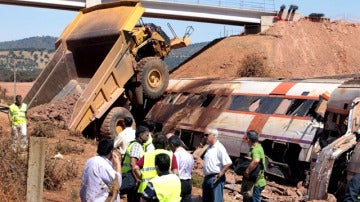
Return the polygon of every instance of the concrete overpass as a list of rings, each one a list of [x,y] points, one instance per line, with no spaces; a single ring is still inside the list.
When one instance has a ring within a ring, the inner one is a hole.
[[[197,0],[197,4],[190,3],[186,3],[186,0],[182,0],[183,3],[166,1],[148,0],[141,0],[142,5],[146,8],[144,17],[146,17],[181,20],[222,24],[233,25],[238,25],[242,26],[247,25],[260,25],[262,16],[273,16],[276,14],[273,0],[250,0],[246,1],[240,0],[237,2],[231,1],[233,5],[227,5],[226,0],[212,1],[218,5],[206,5]],[[77,11],[83,8],[92,6],[97,4],[111,2],[117,0],[0,0],[0,4],[4,4],[24,6],[69,10]],[[209,4],[209,1],[203,1]]]

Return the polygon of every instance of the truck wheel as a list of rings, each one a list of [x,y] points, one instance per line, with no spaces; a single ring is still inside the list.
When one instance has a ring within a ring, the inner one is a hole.
[[[100,130],[100,134],[101,138],[108,139],[113,139],[125,128],[124,119],[126,117],[130,117],[134,120],[132,115],[126,108],[120,107],[113,107],[107,115],[102,124]],[[133,128],[135,125],[135,121],[133,121]]]
[[[168,85],[169,81],[169,74],[168,67],[164,61],[159,58],[153,57],[148,57],[150,58],[145,58],[141,60],[138,64],[138,69],[142,70],[141,73],[141,83],[143,88],[143,92],[146,97],[152,99],[157,99],[162,96]]]

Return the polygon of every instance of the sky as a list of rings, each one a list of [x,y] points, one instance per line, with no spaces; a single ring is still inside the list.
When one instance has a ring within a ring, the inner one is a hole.
[[[78,13],[74,11],[69,11],[19,6],[13,6],[0,4],[0,42],[15,40],[36,36],[51,36],[58,37],[69,23],[71,23],[74,18]],[[360,0],[274,0],[276,11],[283,4],[288,7],[292,4],[299,6],[298,13],[299,11],[303,17],[312,13],[324,13],[326,17],[338,20],[347,20],[360,22],[360,14],[358,11],[360,7]],[[242,27],[217,24],[203,23],[162,19],[143,18],[145,23],[151,22],[161,26],[170,37],[171,33],[167,27],[167,23],[171,24],[178,36],[182,36],[187,26],[193,26],[195,32],[190,36],[192,43],[207,42],[220,37],[237,34],[243,31]],[[221,0],[224,1],[230,1],[235,3],[242,1],[254,1],[252,0]],[[181,0],[177,0],[179,3]]]

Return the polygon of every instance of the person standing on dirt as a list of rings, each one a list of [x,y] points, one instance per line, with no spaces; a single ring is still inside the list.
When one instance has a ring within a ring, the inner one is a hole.
[[[205,129],[204,137],[205,136],[207,144],[209,145],[204,154],[204,158],[203,171],[204,175],[205,175],[202,187],[203,191],[202,194],[202,198],[203,202],[208,202],[210,201],[215,202],[219,202],[223,201],[223,190],[226,178],[225,179],[225,174],[232,164],[232,161],[229,156],[224,146],[220,143],[218,139],[219,133],[217,129],[209,127]]]
[[[149,120],[145,120],[143,124],[144,125],[149,129],[149,139],[145,142],[143,148],[144,146],[144,151],[146,152],[155,150],[155,147],[153,143],[153,137],[155,129],[155,122],[151,120],[147,119]]]
[[[179,177],[175,174],[169,172],[170,164],[170,159],[169,155],[164,153],[160,153],[155,156],[155,163],[156,169],[158,176],[151,179],[149,183],[147,183],[145,190],[142,194],[141,199],[142,202],[154,201],[167,202],[179,202],[181,199],[181,185]]]
[[[126,151],[126,149],[130,143],[131,141],[135,140],[135,130],[132,128],[133,120],[131,117],[125,117],[124,119],[125,129],[118,134],[119,135],[115,137],[114,143],[114,147],[119,151],[121,155],[124,155]]]
[[[250,147],[249,156],[252,159],[247,169],[245,170],[244,175],[245,178],[248,179],[250,174],[257,166],[260,162],[262,164],[261,169],[257,178],[255,182],[255,185],[253,191],[252,197],[248,198],[244,198],[243,202],[261,202],[261,197],[262,199],[261,193],[265,186],[266,186],[266,182],[264,174],[265,162],[265,156],[263,148],[259,142],[258,134],[255,130],[251,130],[247,132],[247,137],[248,143]]]
[[[178,163],[178,170],[179,176],[181,183],[181,198],[182,196],[181,202],[191,202],[191,196],[192,186],[191,177],[194,163],[194,159],[193,156],[182,147],[183,143],[179,137],[175,135],[173,135],[168,139],[170,148],[174,153],[176,157],[176,159]]]
[[[110,139],[104,139],[99,142],[97,150],[98,156],[93,157],[88,160],[85,165],[82,175],[82,181],[80,191],[80,197],[82,202],[93,201],[105,201],[109,197],[114,196],[115,201],[119,202],[120,198],[118,194],[118,189],[122,183],[121,172],[121,163],[119,157],[114,150],[114,141]],[[112,189],[113,186],[118,188],[116,190]]]
[[[20,138],[21,145],[19,146],[23,149],[25,149],[27,145],[27,104],[22,102],[22,96],[20,95],[16,95],[15,99],[15,103],[14,103],[9,107],[9,111],[8,115],[9,119],[9,123],[11,124],[12,134],[12,147],[15,151],[17,149],[18,141],[18,137],[20,133],[21,139]]]
[[[136,202],[140,200],[140,195],[137,194],[137,188],[141,180],[136,174],[138,167],[136,164],[138,160],[144,156],[143,144],[148,140],[149,136],[149,131],[147,127],[141,125],[137,127],[135,135],[136,139],[130,143],[126,150],[124,160],[122,166],[122,171],[123,183],[120,189],[121,194],[127,194],[127,200]]]

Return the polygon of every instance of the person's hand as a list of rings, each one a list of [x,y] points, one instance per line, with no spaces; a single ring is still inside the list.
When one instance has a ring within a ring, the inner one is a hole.
[[[112,153],[113,157],[113,159],[112,159],[114,164],[121,165],[120,158],[122,157],[119,155],[118,154],[116,151],[113,151],[113,155]]]
[[[220,174],[214,176],[214,183],[215,183],[222,177],[219,175]]]

